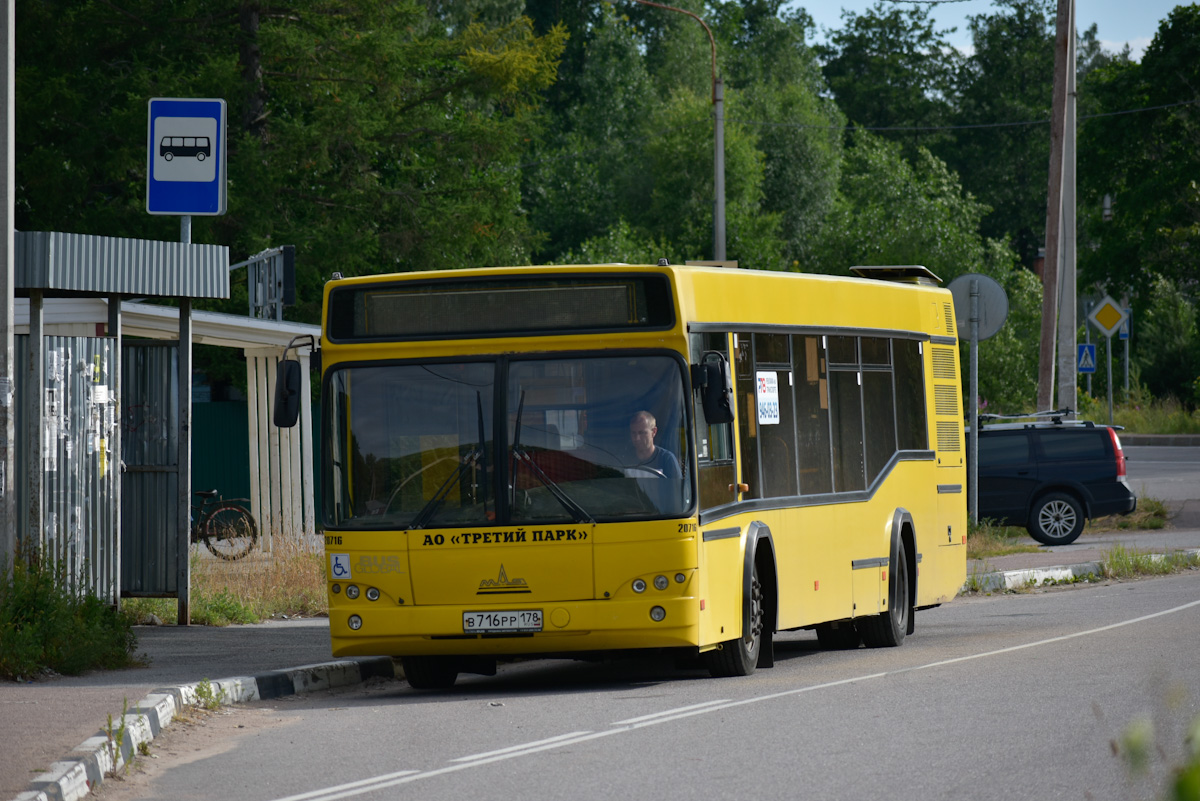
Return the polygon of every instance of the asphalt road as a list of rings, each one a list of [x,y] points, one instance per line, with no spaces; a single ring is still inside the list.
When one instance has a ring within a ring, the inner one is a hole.
[[[1177,502],[1200,499],[1200,447],[1166,447],[1130,446],[1123,448],[1127,458],[1127,480],[1134,492],[1140,496],[1147,495],[1169,502]]]
[[[251,801],[331,801],[342,798],[459,801],[464,798],[581,799],[661,798],[762,799],[1115,798],[1158,797],[1169,768],[1184,758],[1184,730],[1200,711],[1200,576],[1196,574],[1025,594],[966,598],[917,616],[917,633],[899,649],[820,651],[811,633],[787,633],[777,647],[776,667],[743,679],[712,680],[703,672],[643,658],[600,665],[547,660],[503,666],[496,677],[467,677],[447,692],[419,692],[398,681],[376,682],[350,692],[318,693],[240,707],[184,727],[153,745],[147,773],[102,788],[108,799],[236,798]],[[1113,745],[1141,724],[1154,727],[1149,774],[1134,778]]]

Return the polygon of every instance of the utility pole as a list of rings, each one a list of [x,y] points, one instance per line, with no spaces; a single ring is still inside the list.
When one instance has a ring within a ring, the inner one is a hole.
[[[1054,408],[1054,379],[1056,352],[1055,343],[1057,326],[1059,246],[1062,204],[1063,172],[1063,144],[1066,121],[1067,69],[1069,42],[1074,36],[1071,16],[1072,0],[1058,0],[1057,27],[1052,105],[1052,118],[1045,254],[1043,269],[1043,300],[1039,356],[1038,411]]]
[[[1057,365],[1058,407],[1078,411],[1077,389],[1076,254],[1076,48],[1074,0],[1068,0],[1071,7],[1069,14],[1069,42],[1066,72],[1066,116],[1065,121],[1060,238],[1062,244],[1057,336]]]
[[[0,104],[0,184],[3,188],[3,211],[0,217],[2,232],[0,242],[0,568],[13,566],[17,547],[15,481],[15,449],[14,338],[13,333],[15,240],[14,236],[15,176],[15,2],[5,2],[0,13],[0,46],[4,51],[0,69],[3,97]]]

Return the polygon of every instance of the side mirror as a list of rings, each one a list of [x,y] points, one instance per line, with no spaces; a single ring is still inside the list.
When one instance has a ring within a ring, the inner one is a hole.
[[[733,422],[732,395],[732,380],[728,362],[719,354],[711,352],[705,354],[704,359],[699,366],[704,370],[706,380],[701,386],[701,396],[705,418],[709,426]]]
[[[298,420],[300,408],[301,374],[300,361],[284,359],[278,363],[274,398],[272,419],[275,427],[294,427]]]

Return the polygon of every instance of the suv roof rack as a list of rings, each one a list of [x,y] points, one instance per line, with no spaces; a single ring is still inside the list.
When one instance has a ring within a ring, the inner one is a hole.
[[[1057,410],[1050,410],[1014,415],[982,414],[978,416],[981,431],[986,426],[990,429],[1014,429],[1044,427],[1075,427],[1094,428],[1098,424],[1092,421],[1072,419],[1064,419],[1076,413],[1072,409],[1065,408]],[[1124,426],[1112,425],[1108,427],[1118,430],[1124,430]],[[1010,422],[995,422],[997,421],[1012,421]]]
[[[1066,422],[1078,422],[1063,419],[1074,415],[1074,410],[1067,408],[1056,410],[1048,410],[1015,415],[979,414],[978,418],[981,425],[998,420],[1007,420],[1012,421],[1025,420],[1029,418],[1038,418],[1031,422],[1043,422],[1045,418],[1049,418],[1049,422],[1056,424],[1062,424]]]

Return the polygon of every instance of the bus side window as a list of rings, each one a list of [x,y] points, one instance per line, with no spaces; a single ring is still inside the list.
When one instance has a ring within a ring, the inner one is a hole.
[[[750,488],[742,494],[742,498],[748,500],[762,497],[762,484],[760,478],[758,450],[759,427],[757,420],[756,391],[751,333],[734,334],[735,346],[735,390],[740,446],[741,481]]]
[[[793,338],[793,356],[796,405],[796,421],[800,475],[800,492],[805,495],[832,493],[832,477],[827,365],[821,336],[796,334]]]
[[[927,433],[923,360],[921,351],[922,343],[914,340],[898,340],[893,341],[896,395],[897,444],[899,450],[927,450],[929,445]]]
[[[695,389],[693,401],[693,411],[699,468],[697,476],[701,511],[733,502],[737,497],[729,488],[735,481],[735,471],[732,446],[732,426],[727,423],[709,425],[705,419],[700,390]],[[728,355],[727,335],[723,333],[691,334],[691,348],[696,362],[703,353],[713,351]]]

